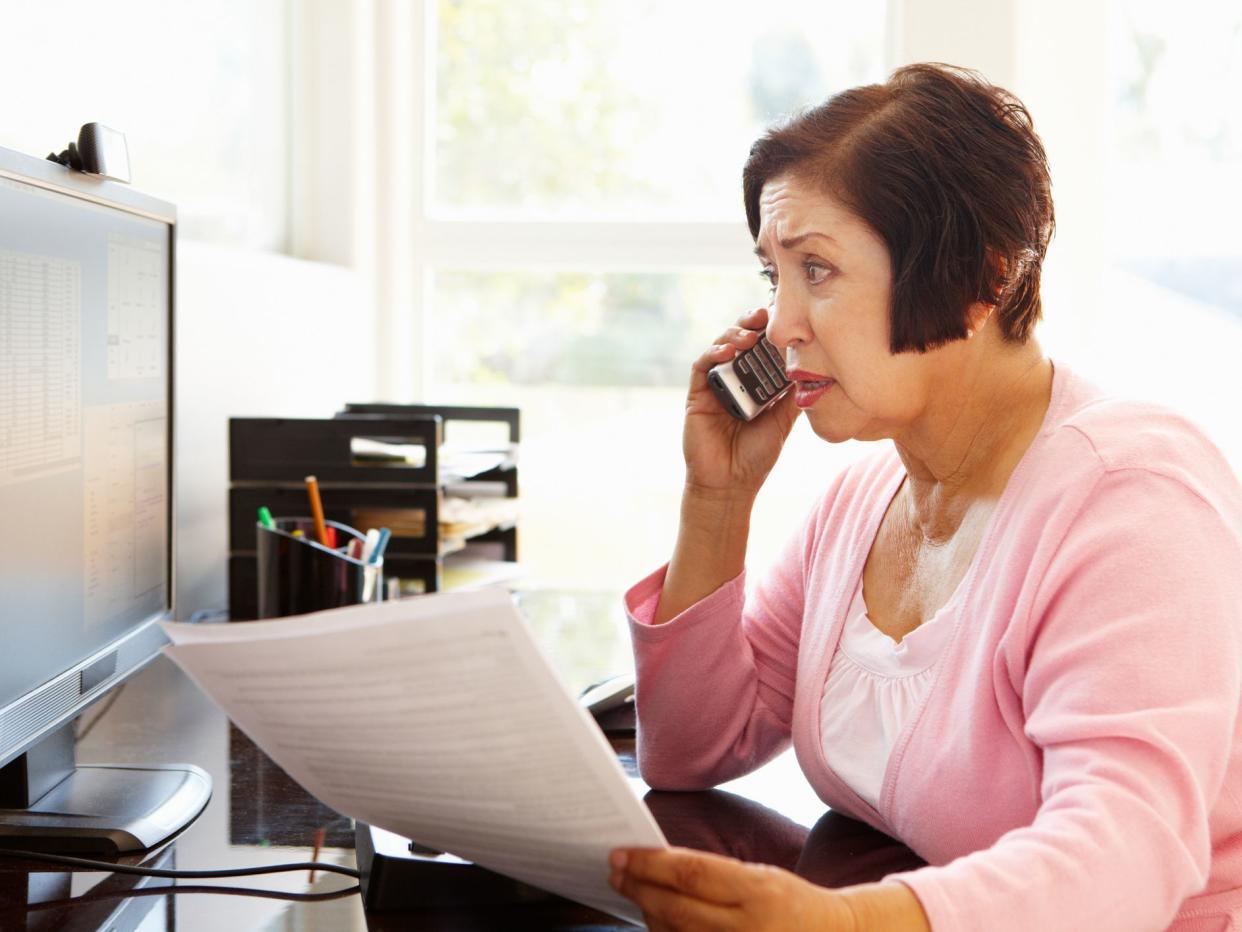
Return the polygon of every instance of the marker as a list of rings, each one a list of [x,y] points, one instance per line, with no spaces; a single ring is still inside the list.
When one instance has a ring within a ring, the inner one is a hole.
[[[299,528],[291,531],[291,536],[295,537],[300,539],[305,537],[304,532]]]
[[[327,526],[325,531],[326,539],[325,543],[330,549],[337,550],[337,537],[336,528],[332,526]]]
[[[267,506],[262,506],[258,508],[258,519],[261,525],[267,529],[275,529],[276,526],[271,513]]]
[[[324,516],[317,478],[313,475],[305,477],[305,480],[317,537],[320,544],[328,547],[328,541]]]
[[[361,558],[363,563],[370,563],[373,554],[379,542],[380,532],[376,529],[372,528],[367,531],[364,544]]]
[[[391,535],[390,529],[384,527],[379,529],[378,538],[376,545],[370,556],[369,563],[378,563],[382,557],[387,546]]]
[[[358,559],[361,557],[363,544],[362,540],[358,538],[351,538],[347,546],[347,556],[353,559]]]

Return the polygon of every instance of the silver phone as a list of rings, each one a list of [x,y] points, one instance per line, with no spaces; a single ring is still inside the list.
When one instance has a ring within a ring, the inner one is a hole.
[[[579,703],[593,715],[598,716],[604,713],[623,706],[628,703],[633,705],[636,682],[636,677],[632,672],[613,676],[587,687],[579,696]]]
[[[754,346],[736,354],[733,360],[714,366],[708,373],[708,382],[714,394],[726,411],[739,420],[749,421],[774,404],[789,390],[793,383],[785,376],[783,360],[780,353],[764,334]]]

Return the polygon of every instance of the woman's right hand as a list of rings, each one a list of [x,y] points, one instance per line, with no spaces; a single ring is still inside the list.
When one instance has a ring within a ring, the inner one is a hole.
[[[750,422],[736,419],[726,412],[708,385],[707,373],[713,366],[732,360],[738,353],[754,346],[768,323],[768,309],[760,308],[739,318],[737,324],[721,335],[712,347],[694,362],[686,406],[686,416],[683,433],[683,449],[687,470],[687,489],[714,495],[732,493],[754,496],[772,468],[799,412],[791,390],[774,405]]]
[[[679,531],[652,624],[665,624],[733,578],[744,569],[751,510],[755,497],[777,459],[799,411],[792,390],[752,421],[741,421],[728,414],[711,391],[707,374],[713,366],[732,360],[738,352],[754,347],[768,322],[766,307],[739,318],[738,325],[725,332],[693,365],[683,431],[683,447],[686,464],[686,484],[683,492]]]

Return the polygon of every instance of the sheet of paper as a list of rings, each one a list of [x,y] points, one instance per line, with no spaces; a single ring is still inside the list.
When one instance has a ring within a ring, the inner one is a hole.
[[[429,595],[406,601],[354,607],[290,619],[223,625],[164,625],[174,645],[164,649],[260,748],[314,795],[342,813],[626,919],[641,921],[635,906],[608,887],[607,853],[616,846],[665,847],[663,835],[628,781],[601,732],[556,677],[506,592],[486,591]]]

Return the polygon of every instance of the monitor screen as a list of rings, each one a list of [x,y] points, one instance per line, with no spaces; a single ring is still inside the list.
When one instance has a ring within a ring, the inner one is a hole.
[[[0,465],[0,627],[5,643],[0,655],[0,709],[101,650],[138,625],[162,615],[170,608],[170,282],[172,230],[170,222],[0,175]]]

